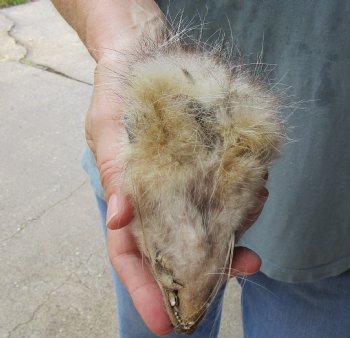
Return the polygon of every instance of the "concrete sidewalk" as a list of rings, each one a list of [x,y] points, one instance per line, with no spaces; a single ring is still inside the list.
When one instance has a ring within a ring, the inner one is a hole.
[[[79,159],[84,143],[84,115],[89,103],[92,87],[94,63],[75,34],[56,12],[49,1],[41,0],[0,11],[0,192],[0,338],[102,337],[117,337],[113,287],[111,283],[98,211],[87,178],[80,167]],[[232,282],[226,300],[220,338],[242,338],[239,308],[239,288]]]

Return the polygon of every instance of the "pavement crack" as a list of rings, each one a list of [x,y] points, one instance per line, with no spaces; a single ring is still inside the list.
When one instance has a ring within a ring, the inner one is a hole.
[[[79,284],[83,286],[83,287],[89,291],[92,291],[91,287],[89,286],[84,282],[83,281],[79,276],[78,274],[74,273],[74,277],[78,280]]]
[[[52,295],[66,284],[70,279],[73,273],[72,273],[59,285],[49,292],[46,298],[35,308],[30,316],[27,320],[17,324],[15,327],[10,330],[7,336],[7,338],[11,338],[11,337],[16,330],[23,326],[28,324],[34,320],[36,316],[36,315],[44,305],[46,305],[49,301]]]
[[[68,79],[81,83],[91,86],[93,85],[92,83],[82,80],[64,73],[50,66],[38,63],[28,59],[29,52],[30,50],[30,46],[26,45],[26,43],[17,37],[15,35],[13,31],[16,26],[15,21],[8,16],[1,12],[0,15],[3,15],[10,24],[6,29],[4,33],[8,35],[9,38],[13,40],[16,45],[24,49],[20,56],[16,57],[10,57],[10,59],[13,59],[25,65],[44,71],[61,76]]]
[[[25,60],[28,55],[29,51],[29,49],[20,41],[15,36],[12,32],[15,27],[15,22],[11,20],[12,24],[8,32],[7,31],[8,36],[14,40],[15,44],[23,48],[24,48],[25,52],[23,56],[17,61],[22,62],[22,60]]]
[[[9,16],[5,15],[5,13],[1,12],[0,15],[4,17],[7,22],[9,22],[9,26],[5,28],[5,31],[1,32],[6,34],[9,38],[13,40],[14,44],[18,46],[19,47],[24,51],[18,56],[10,56],[9,59],[15,59],[15,60],[20,62],[26,58],[28,54],[28,48],[21,42],[17,39],[13,33],[13,31],[16,26],[15,21],[10,18]]]
[[[70,198],[87,183],[87,180],[85,180],[75,188],[69,193],[65,196],[57,201],[53,204],[47,207],[40,211],[38,215],[29,219],[25,221],[21,224],[18,227],[16,232],[4,239],[0,242],[2,244],[9,241],[15,237],[19,234],[30,224],[40,219],[50,210],[54,208],[58,205],[62,203]]]
[[[52,67],[34,62],[25,58],[19,61],[21,62],[21,63],[35,68],[41,70],[58,75],[71,80],[81,83],[91,86],[93,85],[92,83],[73,77],[55,69]]]

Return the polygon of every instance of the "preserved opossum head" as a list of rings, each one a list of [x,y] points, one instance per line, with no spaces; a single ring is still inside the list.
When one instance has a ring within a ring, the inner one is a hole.
[[[135,214],[132,227],[141,251],[149,260],[155,276],[160,285],[168,312],[177,332],[191,333],[203,316],[226,275],[232,259],[236,231],[241,227],[247,213],[255,204],[264,182],[263,178],[269,164],[277,155],[282,138],[282,128],[279,116],[279,102],[276,96],[239,67],[234,65],[219,53],[198,48],[191,49],[172,38],[165,43],[147,42],[135,54],[130,63],[129,73],[125,75],[124,120],[128,136],[123,151],[125,166],[121,183],[125,192],[131,196],[134,204]]]

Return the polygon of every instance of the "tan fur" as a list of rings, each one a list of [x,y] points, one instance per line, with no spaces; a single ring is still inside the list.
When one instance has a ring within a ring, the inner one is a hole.
[[[282,137],[282,127],[278,116],[279,103],[276,97],[244,72],[240,72],[225,58],[219,59],[216,53],[196,48],[191,50],[173,37],[169,42],[147,41],[130,61],[130,72],[126,75],[125,122],[130,141],[126,140],[123,155],[126,164],[121,183],[125,192],[132,197],[137,215],[132,224],[141,251],[150,261],[163,293],[166,306],[171,319],[178,332],[191,332],[205,313],[208,306],[224,277],[225,269],[229,266],[233,251],[235,231],[241,227],[247,213],[256,204],[258,191],[264,186],[263,177],[271,161],[277,156]]]

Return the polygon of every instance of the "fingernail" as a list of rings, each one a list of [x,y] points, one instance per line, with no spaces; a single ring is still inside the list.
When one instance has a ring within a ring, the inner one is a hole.
[[[109,199],[108,203],[106,219],[106,224],[108,225],[115,216],[117,214],[118,210],[117,203],[118,199],[116,194],[112,194]]]

